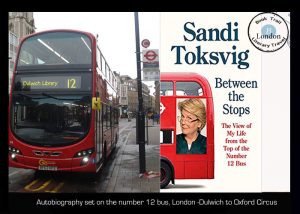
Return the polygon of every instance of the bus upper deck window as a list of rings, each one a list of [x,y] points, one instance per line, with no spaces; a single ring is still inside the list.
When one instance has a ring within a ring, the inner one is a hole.
[[[165,96],[172,96],[173,94],[173,82],[161,82],[160,87],[160,95]]]
[[[181,96],[201,96],[203,95],[203,91],[202,87],[199,83],[195,82],[176,82],[176,95]]]
[[[176,95],[179,96],[186,96],[187,95],[185,91],[180,90],[176,90]]]

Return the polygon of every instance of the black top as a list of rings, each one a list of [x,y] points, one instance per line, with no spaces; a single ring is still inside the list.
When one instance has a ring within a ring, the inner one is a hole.
[[[179,154],[206,154],[206,137],[202,135],[201,136],[200,132],[196,140],[192,142],[192,144],[190,150],[188,149],[188,145],[183,133],[176,135],[176,153]]]

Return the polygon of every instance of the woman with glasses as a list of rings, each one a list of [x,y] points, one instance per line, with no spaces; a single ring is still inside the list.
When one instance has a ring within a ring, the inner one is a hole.
[[[182,114],[178,118],[182,132],[176,136],[176,154],[206,154],[206,136],[201,135],[201,131],[206,124],[206,111],[204,103],[199,99],[194,98],[190,98],[178,103],[178,108]]]

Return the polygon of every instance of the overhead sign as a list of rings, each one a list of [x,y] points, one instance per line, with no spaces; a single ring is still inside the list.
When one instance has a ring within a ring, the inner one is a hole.
[[[159,50],[157,49],[146,49],[142,51],[143,57],[143,80],[146,81],[159,81],[160,76],[159,71]]]
[[[40,76],[36,76],[34,77],[21,77],[19,82],[18,82],[21,87],[21,89],[25,90],[44,89],[81,89],[81,76],[44,76],[38,77]]]
[[[144,48],[148,48],[150,45],[150,41],[148,39],[144,39],[144,41],[143,39],[141,43]]]

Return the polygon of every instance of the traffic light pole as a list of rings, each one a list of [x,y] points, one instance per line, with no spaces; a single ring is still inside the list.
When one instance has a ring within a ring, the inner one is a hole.
[[[136,44],[136,48],[137,68],[137,79],[138,99],[138,113],[136,121],[136,140],[139,145],[139,158],[140,170],[140,174],[142,174],[146,172],[145,141],[145,117],[143,107],[142,85],[141,78],[141,65],[140,46],[139,29],[139,25],[138,12],[134,12],[135,24]]]

